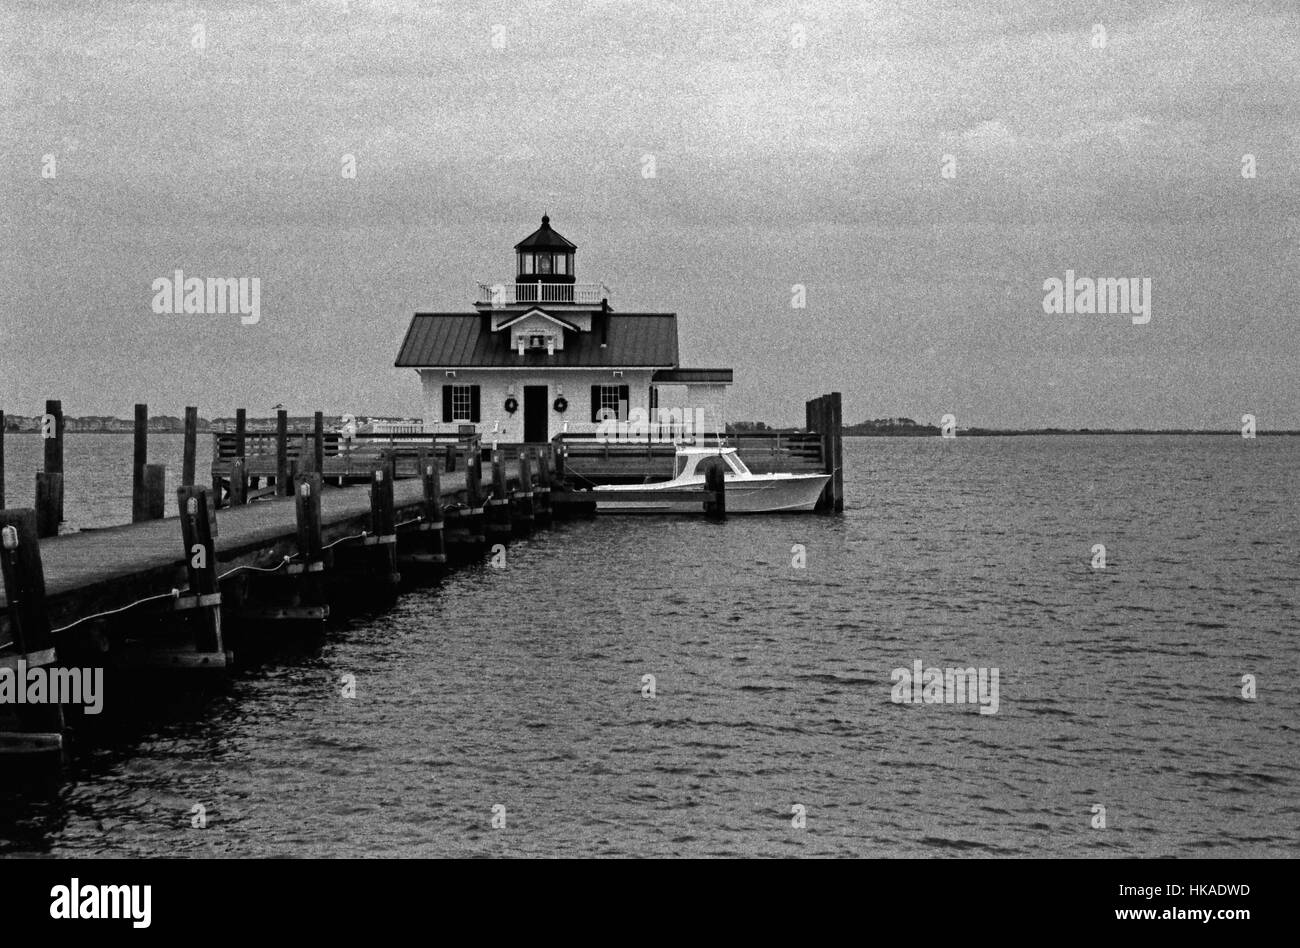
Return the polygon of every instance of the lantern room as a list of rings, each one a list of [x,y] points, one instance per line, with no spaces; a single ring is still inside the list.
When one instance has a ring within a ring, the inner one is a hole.
[[[575,245],[550,228],[549,216],[543,215],[540,228],[514,246],[517,256],[517,283],[574,283],[574,255],[577,249]]]

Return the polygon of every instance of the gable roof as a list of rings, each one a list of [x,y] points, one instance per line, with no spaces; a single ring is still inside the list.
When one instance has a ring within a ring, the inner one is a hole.
[[[510,334],[502,332],[493,333],[486,328],[486,320],[478,313],[417,313],[413,318],[394,365],[398,367],[470,367],[503,368],[523,366],[570,368],[577,367],[639,367],[670,368],[679,364],[676,314],[609,314],[607,334],[598,326],[591,332],[566,333],[563,348],[549,355],[544,351],[526,350],[522,356],[510,346]],[[608,344],[601,348],[602,336]]]
[[[572,331],[579,331],[578,326],[555,315],[546,312],[539,308],[534,308],[523,313],[509,316],[509,318],[495,326],[496,331],[511,327],[519,322],[534,316],[540,316]]]

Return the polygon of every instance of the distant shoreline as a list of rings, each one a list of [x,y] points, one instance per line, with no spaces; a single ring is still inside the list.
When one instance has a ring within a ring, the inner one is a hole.
[[[1226,436],[1241,437],[1241,430],[1169,429],[974,429],[957,429],[957,437],[1081,436],[1130,436],[1153,435],[1203,436]],[[843,436],[849,438],[940,438],[940,430],[921,427],[916,429],[868,431],[843,430]],[[65,430],[65,437],[76,435],[133,437],[133,432],[129,430]],[[1285,429],[1281,430],[1257,430],[1256,437],[1300,436],[1300,430]],[[151,429],[147,431],[151,435],[184,435],[184,428]],[[6,430],[5,435],[28,435],[39,436],[39,432],[32,430]],[[274,434],[274,429],[250,428],[248,434]],[[197,433],[203,435],[214,433],[215,429],[200,428]],[[727,434],[749,434],[753,431],[733,432]],[[302,434],[292,428],[290,434]],[[784,429],[767,429],[774,432]]]
[[[1082,436],[1101,435],[1112,436],[1145,435],[1213,436],[1225,436],[1242,437],[1239,429],[1214,430],[1196,429],[968,429],[957,429],[957,435],[961,437],[1069,436]],[[907,438],[940,437],[939,429],[927,430],[923,429],[898,431],[853,431],[846,428],[843,433],[843,437],[884,438],[902,437]],[[1256,437],[1300,435],[1300,430],[1257,430]]]

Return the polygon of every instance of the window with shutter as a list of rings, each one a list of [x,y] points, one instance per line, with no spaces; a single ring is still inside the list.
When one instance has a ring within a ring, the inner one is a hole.
[[[443,420],[447,422],[454,421],[458,422],[467,421],[477,423],[479,419],[479,385],[458,384],[444,386]]]
[[[593,421],[599,422],[602,417],[623,420],[625,413],[622,409],[621,403],[625,403],[629,395],[629,387],[617,385],[597,385],[592,388],[593,412]]]

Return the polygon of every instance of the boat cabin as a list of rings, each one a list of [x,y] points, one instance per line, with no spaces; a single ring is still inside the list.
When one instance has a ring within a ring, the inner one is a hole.
[[[675,457],[674,480],[696,476],[703,476],[712,465],[708,459],[717,459],[713,464],[722,464],[725,477],[736,476],[751,476],[751,472],[740,458],[735,448],[679,448]]]

